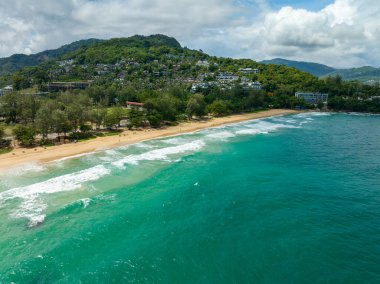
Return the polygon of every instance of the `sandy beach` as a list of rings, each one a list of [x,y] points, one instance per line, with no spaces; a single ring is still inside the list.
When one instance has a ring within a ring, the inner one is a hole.
[[[251,113],[218,118],[213,118],[209,120],[201,121],[192,121],[180,123],[179,125],[160,129],[147,129],[139,131],[127,130],[116,136],[101,137],[83,142],[76,143],[72,143],[44,148],[40,147],[30,149],[20,148],[16,148],[11,152],[0,156],[0,169],[7,169],[25,164],[38,163],[44,163],[73,156],[77,156],[82,154],[99,151],[114,147],[131,144],[151,139],[191,132],[207,128],[212,127],[249,120],[279,115],[293,114],[298,112],[293,110],[277,109],[273,109],[256,113]]]

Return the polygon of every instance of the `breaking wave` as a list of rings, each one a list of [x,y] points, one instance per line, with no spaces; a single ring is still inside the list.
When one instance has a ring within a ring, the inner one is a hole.
[[[272,123],[265,121],[261,121],[255,124],[246,125],[246,128],[238,131],[235,134],[244,135],[267,134],[282,128],[299,128],[299,126],[292,125],[288,124],[278,123]]]
[[[237,136],[235,134],[229,131],[223,131],[221,132],[217,132],[207,135],[207,137],[212,138],[219,139],[223,139],[221,140],[225,139],[230,138]]]
[[[6,170],[2,170],[0,173],[1,176],[19,176],[32,173],[38,173],[44,171],[46,168],[43,166],[39,164],[35,163],[31,163],[27,164],[24,164],[20,166],[14,167]]]
[[[52,161],[52,163],[62,162],[73,159],[82,157],[86,157],[97,153],[95,152],[86,152],[88,153],[84,153],[70,156],[61,158],[56,160]]]
[[[45,181],[26,186],[16,187],[0,193],[0,209],[11,200],[20,200],[20,204],[11,212],[11,216],[15,218],[27,218],[29,221],[29,226],[36,226],[44,221],[47,207],[45,195],[62,192],[75,190],[82,187],[84,183],[94,181],[111,174],[111,168],[124,169],[127,164],[132,165],[137,165],[142,161],[178,161],[183,156],[200,150],[208,144],[211,146],[216,143],[238,136],[249,135],[267,134],[281,129],[292,128],[300,128],[302,124],[312,122],[314,116],[319,116],[332,115],[329,113],[323,113],[312,112],[289,116],[282,116],[263,119],[216,127],[190,134],[143,142],[132,145],[102,151],[98,152],[89,159],[86,159],[86,163],[99,164],[90,168],[72,173],[52,178]],[[23,173],[28,172],[41,171],[45,169],[42,165],[28,165],[19,170]],[[58,162],[73,158],[81,158],[95,153],[87,153],[58,160]],[[85,198],[80,200],[81,205],[85,208],[89,205],[92,200]],[[14,171],[13,174],[18,174],[18,171]]]
[[[150,151],[141,154],[135,155],[130,155],[124,158],[112,163],[112,165],[119,168],[123,168],[125,164],[129,164],[136,165],[141,161],[165,160],[168,160],[168,156],[171,155],[200,150],[205,144],[203,140],[198,140],[181,145],[170,147],[163,148]]]
[[[44,212],[47,207],[42,198],[41,195],[75,190],[81,187],[83,183],[97,180],[106,175],[110,174],[110,170],[101,165],[92,168],[69,174],[53,178],[43,182],[33,184],[28,186],[10,189],[4,192],[0,193],[0,204],[4,204],[8,201],[15,199],[21,199],[22,201],[20,205],[11,214],[11,216],[17,218],[27,218],[29,222],[28,226],[35,226],[43,222],[45,218]]]

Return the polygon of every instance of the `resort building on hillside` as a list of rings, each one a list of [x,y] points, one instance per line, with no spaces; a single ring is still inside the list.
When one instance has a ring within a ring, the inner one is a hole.
[[[52,82],[47,84],[47,87],[48,91],[53,92],[59,91],[76,90],[81,90],[85,89],[91,85],[91,81],[83,82],[84,81],[80,82]]]
[[[209,84],[207,83],[193,83],[191,88],[191,92],[194,93],[198,91],[200,89],[205,89],[209,87]]]
[[[64,67],[69,65],[73,65],[74,61],[73,59],[68,59],[70,60],[66,60],[60,61],[58,62],[60,67]]]
[[[319,101],[326,103],[328,100],[328,94],[317,93],[307,92],[296,92],[295,96],[298,98],[304,99],[307,103],[314,104],[315,104]]]
[[[5,88],[0,89],[0,96],[5,95],[7,93],[13,92],[13,87],[9,85],[10,86],[3,87]]]
[[[248,89],[259,90],[257,91],[262,90],[262,86],[260,82],[242,82],[240,85],[245,89]]]
[[[221,72],[218,76],[217,74],[216,79],[221,82],[232,82],[237,81],[239,80],[239,76],[234,74],[230,72]]]
[[[209,67],[210,65],[210,63],[208,61],[204,60],[199,60],[196,64],[196,66],[205,67]]]
[[[240,72],[246,75],[253,74],[259,74],[260,72],[260,70],[259,69],[247,68],[240,68],[239,71]]]

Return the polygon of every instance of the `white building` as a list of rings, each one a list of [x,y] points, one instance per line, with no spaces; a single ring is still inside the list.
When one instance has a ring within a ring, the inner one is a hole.
[[[209,87],[208,83],[193,83],[191,88],[191,92],[195,93],[196,92],[200,89],[205,89]]]
[[[217,74],[216,79],[221,82],[227,83],[230,82],[234,82],[238,80],[239,80],[240,77],[237,75],[232,74],[234,73],[228,72],[221,72],[218,76]]]
[[[242,84],[241,82],[241,86],[246,89],[262,90],[262,86],[260,82],[243,82]]]
[[[0,90],[0,96],[5,95],[7,93],[13,92],[13,87],[10,85],[5,87],[1,89]]]
[[[68,59],[70,60],[65,60],[59,61],[59,66],[62,67],[70,65],[73,65],[74,61],[73,59]]]
[[[246,75],[253,74],[259,74],[260,72],[260,70],[259,69],[247,68],[240,68],[239,71],[240,72]]]
[[[328,94],[317,93],[307,92],[298,92],[294,95],[298,98],[304,99],[307,102],[311,104],[315,104],[319,101],[326,103],[328,100]]]
[[[200,60],[195,64],[198,66],[203,67],[207,67],[207,69],[210,65],[210,63],[208,61],[204,60]]]

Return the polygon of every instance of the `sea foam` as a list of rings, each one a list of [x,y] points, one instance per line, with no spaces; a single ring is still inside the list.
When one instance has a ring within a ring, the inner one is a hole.
[[[47,206],[44,202],[42,195],[75,190],[81,187],[83,183],[97,180],[106,175],[110,174],[110,170],[101,165],[99,165],[88,169],[73,173],[53,178],[45,181],[22,187],[14,188],[0,193],[0,204],[5,204],[7,201],[15,199],[21,199],[22,201],[19,207],[18,207],[12,212],[11,216],[17,218],[25,218],[29,219],[29,226],[34,226],[39,224],[44,221],[45,215],[43,212],[46,210]]]
[[[136,165],[141,161],[165,160],[168,160],[168,156],[171,155],[200,150],[205,144],[203,140],[198,140],[181,145],[170,147],[163,148],[154,150],[140,154],[136,155],[130,155],[111,164],[119,168],[123,168],[125,164],[129,164]]]
[[[333,113],[325,112],[304,112],[306,113],[302,113],[294,115],[294,117],[299,118],[304,118],[316,116],[331,116],[332,114]]]
[[[235,134],[229,131],[220,131],[222,132],[218,132],[212,133],[206,136],[210,138],[221,139],[221,140],[234,137],[236,136]]]
[[[95,152],[86,152],[88,153],[84,153],[70,156],[65,157],[52,161],[53,163],[64,162],[64,161],[73,159],[77,158],[86,157],[97,153]]]
[[[34,173],[38,173],[44,171],[46,168],[40,164],[36,163],[31,163],[27,164],[23,164],[23,165],[4,170],[0,172],[0,176],[21,176],[27,174]]]
[[[243,135],[267,134],[282,128],[299,128],[298,126],[280,123],[272,123],[265,121],[259,121],[258,123],[246,125],[244,129],[236,131],[236,134]]]

